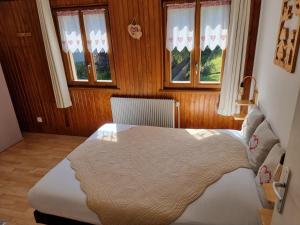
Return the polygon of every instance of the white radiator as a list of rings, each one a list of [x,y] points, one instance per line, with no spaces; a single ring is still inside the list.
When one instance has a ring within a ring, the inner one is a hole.
[[[175,100],[169,99],[152,99],[134,98],[116,97],[112,97],[111,102],[113,121],[114,123],[136,125],[153,126],[166,127],[175,128],[175,114],[176,104]]]

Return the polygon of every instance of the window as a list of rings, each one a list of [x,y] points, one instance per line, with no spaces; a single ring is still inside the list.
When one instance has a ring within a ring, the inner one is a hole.
[[[164,3],[165,26],[165,50],[164,65],[165,69],[164,86],[168,87],[207,88],[220,88],[227,44],[227,37],[229,21],[230,5],[230,1],[226,0],[212,1],[197,0],[181,3],[169,1]]]
[[[115,80],[111,45],[109,38],[108,14],[106,8],[77,8],[73,10],[56,10],[55,12],[62,49],[62,53],[65,65],[69,85],[116,86]]]

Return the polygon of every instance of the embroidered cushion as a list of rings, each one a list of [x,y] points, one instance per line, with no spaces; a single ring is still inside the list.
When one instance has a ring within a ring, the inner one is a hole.
[[[268,122],[266,120],[260,124],[255,131],[250,140],[247,152],[249,162],[255,172],[257,172],[259,168],[262,164],[270,151],[275,144],[279,142],[279,141],[278,137],[274,134]]]
[[[265,183],[269,183],[273,182],[273,177],[278,164],[279,164],[282,156],[285,152],[281,147],[282,146],[278,143],[279,144],[274,145],[267,157],[259,169],[258,173],[256,177],[257,180],[261,185]]]
[[[255,106],[255,107],[251,109],[243,123],[242,127],[241,132],[246,142],[248,143],[251,137],[255,131],[258,126],[263,122],[264,118],[264,116],[260,110],[259,107]]]

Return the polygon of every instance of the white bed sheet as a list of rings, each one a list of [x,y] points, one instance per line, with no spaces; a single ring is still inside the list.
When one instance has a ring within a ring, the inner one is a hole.
[[[259,225],[258,209],[262,207],[259,198],[255,182],[255,176],[252,170],[241,168],[230,173],[226,174],[219,180],[208,188],[201,197],[187,207],[186,211],[171,225]],[[52,169],[31,189],[28,195],[29,202],[33,208],[41,212],[93,224],[101,225],[97,215],[86,206],[86,194],[81,190],[79,181],[75,177],[75,173],[70,166],[70,162],[65,159]],[[94,139],[106,136],[128,129],[133,126],[114,124],[106,124],[97,130],[89,139]],[[243,142],[239,131],[231,130],[222,130],[233,136]]]

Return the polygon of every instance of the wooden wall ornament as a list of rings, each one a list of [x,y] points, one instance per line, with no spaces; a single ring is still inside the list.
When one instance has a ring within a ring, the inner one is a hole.
[[[128,32],[132,38],[139,40],[140,40],[140,39],[142,36],[142,31],[141,26],[137,24],[135,18],[134,18],[130,24],[128,26]]]
[[[295,69],[299,50],[300,38],[300,0],[283,0],[282,4],[282,8],[280,20],[280,25],[279,29],[278,36],[274,61],[275,64],[283,68],[290,73],[294,73]]]

